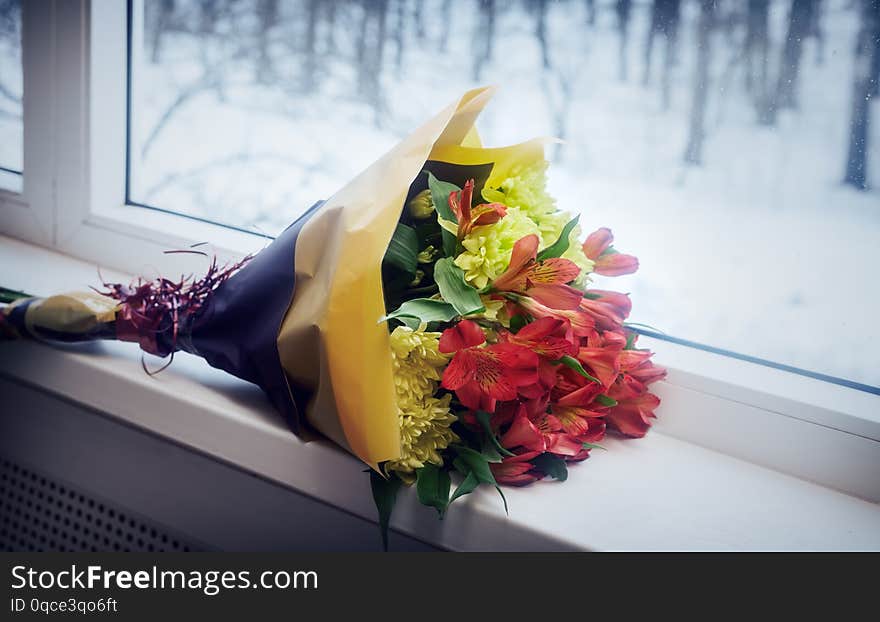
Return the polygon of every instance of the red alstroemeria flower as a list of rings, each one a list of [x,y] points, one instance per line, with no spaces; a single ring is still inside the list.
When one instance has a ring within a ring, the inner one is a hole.
[[[628,295],[615,292],[600,290],[588,290],[586,295],[580,303],[580,308],[587,312],[595,319],[597,328],[604,330],[621,330],[624,321],[631,312],[632,304]]]
[[[537,261],[539,239],[537,235],[531,234],[522,238],[515,243],[507,270],[492,282],[493,290],[514,292],[526,294],[550,308],[563,310],[577,309],[583,297],[582,292],[566,284],[579,277],[580,269],[574,262],[561,258],[553,258]]]
[[[532,451],[513,456],[505,457],[501,463],[490,463],[489,465],[496,481],[500,484],[519,486],[523,486],[529,484],[542,478],[543,474],[534,470],[534,466],[530,461],[543,453],[539,451]]]
[[[571,327],[573,334],[578,337],[596,336],[595,321],[592,316],[579,308],[571,309],[555,309],[545,305],[533,298],[516,294],[508,294],[519,307],[534,318],[551,318],[567,320]]]
[[[609,344],[602,347],[583,347],[579,349],[577,358],[586,369],[602,383],[606,388],[612,385],[617,378],[620,371],[620,367],[619,356],[622,351],[623,344]]]
[[[667,373],[665,368],[655,365],[650,360],[646,360],[639,365],[633,368],[627,369],[626,373],[640,382],[647,385],[665,378]]]
[[[578,345],[575,339],[569,322],[564,319],[545,317],[525,325],[516,334],[505,330],[501,334],[501,338],[509,342],[525,346],[539,355],[553,360],[557,360],[566,355],[575,355],[578,350]]]
[[[576,456],[583,448],[583,442],[564,431],[562,424],[556,417],[545,412],[528,412],[525,406],[522,406],[505,434],[501,437],[500,442],[505,448],[512,449],[522,448],[527,451],[549,452],[561,456]]]
[[[638,268],[638,259],[630,255],[619,253],[611,245],[614,239],[610,228],[601,228],[588,236],[582,247],[584,254],[590,259],[594,261],[594,271],[598,274],[608,276],[617,276],[634,273]]]
[[[666,369],[662,367],[655,365],[650,360],[654,353],[648,350],[630,349],[621,352],[620,361],[620,370],[622,374],[627,375],[646,386],[650,384],[666,377]],[[637,334],[633,339],[634,344],[637,340]]]
[[[556,384],[558,365],[554,363],[565,355],[574,356],[578,350],[577,341],[567,320],[547,317],[538,319],[524,326],[516,334],[506,331],[502,331],[499,336],[503,341],[521,345],[536,353],[539,357],[539,381],[536,385],[519,390],[523,396],[529,398],[538,398],[550,391]]]
[[[626,436],[640,438],[644,436],[652,425],[650,419],[655,418],[654,410],[660,405],[660,399],[655,395],[649,392],[645,392],[635,397],[619,400],[617,405],[611,408],[605,419],[610,426]]]
[[[443,373],[442,386],[455,392],[462,404],[470,409],[494,412],[496,401],[516,400],[519,388],[533,385],[538,382],[538,358],[536,354],[523,346],[512,343],[502,343],[485,346],[485,335],[477,324],[469,320],[463,320],[455,326],[444,331],[439,342],[439,352],[456,354]]]
[[[458,224],[458,239],[462,240],[477,226],[493,224],[499,221],[506,213],[506,206],[499,203],[480,204],[472,208],[472,202],[474,187],[474,180],[470,179],[465,184],[461,191],[452,191],[448,198],[449,206],[457,218]]]
[[[603,418],[606,413],[579,406],[565,406],[557,403],[551,405],[551,413],[560,423],[565,432],[583,442],[594,443],[603,438],[606,426]]]

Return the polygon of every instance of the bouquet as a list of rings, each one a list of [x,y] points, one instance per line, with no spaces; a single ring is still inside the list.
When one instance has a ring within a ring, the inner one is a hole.
[[[367,463],[384,542],[395,498],[402,485],[415,485],[418,499],[443,515],[451,502],[483,485],[526,485],[546,477],[564,481],[569,464],[585,460],[610,429],[629,437],[645,436],[660,400],[648,388],[665,375],[625,323],[632,307],[628,295],[591,288],[591,273],[612,276],[636,271],[637,258],[614,250],[611,231],[601,228],[583,239],[579,219],[559,209],[547,190],[543,139],[503,148],[482,148],[473,124],[492,94],[491,88],[470,91],[404,140],[326,202],[317,203],[262,251],[231,266],[210,265],[205,276],[109,284],[98,289],[38,299],[6,290],[7,304],[0,308],[0,336],[53,341],[112,339],[136,342],[146,352],[170,359],[177,350],[198,354],[214,366],[260,386],[296,434],[320,433]]]

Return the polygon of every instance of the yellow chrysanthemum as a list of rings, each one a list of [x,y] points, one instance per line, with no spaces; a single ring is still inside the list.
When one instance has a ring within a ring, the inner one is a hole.
[[[466,280],[480,289],[505,271],[509,263],[514,244],[520,239],[531,234],[539,234],[538,225],[523,211],[515,207],[509,207],[505,216],[495,224],[475,227],[462,241],[463,251],[453,262],[464,271]]]
[[[414,471],[428,463],[442,465],[441,451],[458,438],[449,426],[456,420],[449,408],[451,395],[435,398],[442,371],[449,358],[438,351],[440,333],[415,330],[402,326],[396,328],[391,335],[391,345],[398,412],[401,435],[401,457],[397,460],[386,463],[387,470],[396,472],[402,480],[411,483],[415,477]]]

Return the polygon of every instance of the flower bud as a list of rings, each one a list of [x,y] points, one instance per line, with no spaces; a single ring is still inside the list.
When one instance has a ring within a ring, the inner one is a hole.
[[[411,199],[407,205],[407,207],[412,217],[418,220],[423,220],[431,217],[434,212],[434,208],[430,190],[426,189],[421,192]]]

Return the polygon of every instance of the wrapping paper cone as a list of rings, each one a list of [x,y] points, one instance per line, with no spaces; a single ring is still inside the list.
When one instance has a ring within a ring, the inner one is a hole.
[[[467,178],[476,178],[478,191],[487,182],[497,186],[517,164],[542,158],[545,140],[536,140],[505,148],[487,149],[482,147],[473,124],[495,90],[484,88],[468,92],[406,138],[327,201],[316,204],[243,267],[213,278],[189,313],[176,313],[180,300],[172,303],[139,293],[157,285],[112,286],[117,301],[89,293],[19,300],[0,312],[0,329],[18,336],[65,341],[115,339],[138,342],[145,351],[165,356],[179,349],[204,357],[212,365],[261,386],[296,434],[315,429],[372,466],[400,457],[400,434],[388,326],[380,319],[386,314],[382,280],[382,261],[407,198],[427,186],[426,168],[447,181],[462,185]]]
[[[458,147],[472,132],[476,118],[494,92],[488,88],[468,92],[456,103],[443,110],[329,199],[303,228],[296,249],[296,294],[279,332],[278,347],[282,364],[293,384],[312,387],[315,395],[306,410],[306,419],[315,428],[376,469],[379,462],[399,458],[400,444],[388,328],[380,320],[385,314],[380,266],[414,179],[420,174],[437,146]]]

